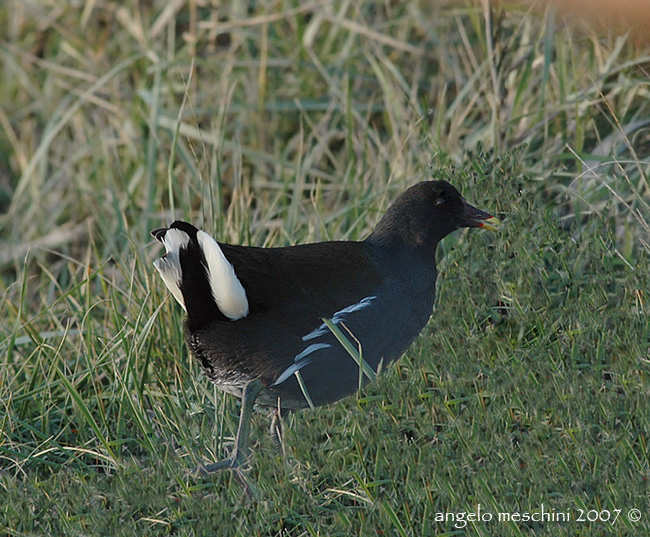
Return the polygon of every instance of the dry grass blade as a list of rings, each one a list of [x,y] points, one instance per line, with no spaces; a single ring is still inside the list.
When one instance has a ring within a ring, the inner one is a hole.
[[[83,237],[87,236],[88,230],[88,226],[92,225],[90,221],[86,221],[78,224],[68,223],[61,226],[42,237],[25,242],[5,242],[0,250],[0,269],[4,268],[18,261],[22,261],[30,251],[37,250],[54,250],[64,245],[81,241]]]

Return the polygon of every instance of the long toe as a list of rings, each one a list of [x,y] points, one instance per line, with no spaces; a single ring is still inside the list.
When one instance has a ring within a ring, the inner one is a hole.
[[[199,465],[192,470],[192,474],[197,475],[206,475],[215,473],[224,470],[230,470],[236,481],[241,485],[248,500],[255,501],[260,497],[255,486],[246,476],[246,461],[239,459],[235,454],[226,459],[212,463],[203,465]]]
[[[236,460],[232,458],[228,458],[223,460],[207,464],[202,464],[195,467],[192,471],[193,474],[197,474],[204,475],[221,471],[235,468],[239,466]]]
[[[280,412],[279,410],[274,411],[272,420],[270,426],[270,435],[278,451],[281,456],[285,456],[285,452],[283,438],[283,431]]]
[[[243,471],[247,469],[246,459],[243,457],[238,455],[238,453],[234,453],[229,457],[223,460],[196,466],[191,473],[203,475],[214,473],[224,470],[236,470]]]

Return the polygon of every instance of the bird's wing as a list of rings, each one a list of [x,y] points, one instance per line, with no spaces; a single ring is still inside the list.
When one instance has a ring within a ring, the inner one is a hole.
[[[318,319],[332,316],[338,311],[371,295],[381,286],[383,278],[373,262],[372,253],[363,242],[327,242],[280,248],[259,248],[221,244],[223,252],[232,265],[247,294],[251,316],[259,314],[311,315]]]

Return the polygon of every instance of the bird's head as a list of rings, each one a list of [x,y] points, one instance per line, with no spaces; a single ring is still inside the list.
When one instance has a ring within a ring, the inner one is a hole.
[[[419,183],[409,188],[392,203],[368,240],[380,243],[401,243],[411,247],[422,248],[434,252],[439,241],[453,231],[463,227],[475,227],[495,230],[500,223],[497,218],[469,204],[453,186],[447,182],[440,180]]]

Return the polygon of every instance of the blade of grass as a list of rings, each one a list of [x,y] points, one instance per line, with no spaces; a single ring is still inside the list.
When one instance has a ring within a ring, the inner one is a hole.
[[[295,371],[294,375],[295,375],[302,392],[311,410],[312,408],[312,411],[315,407],[311,398],[309,394],[306,386],[299,371]]]
[[[329,319],[323,318],[323,322],[336,338],[346,351],[358,365],[360,369],[360,379],[362,374],[365,375],[372,383],[376,378],[376,373],[368,363],[363,359],[360,344],[358,350],[343,333],[335,323]]]
[[[75,387],[60,368],[57,368],[57,373],[66,390],[83,416],[110,457],[113,463],[117,468],[117,458],[108,440],[101,430],[88,407],[85,403],[83,398]]]

